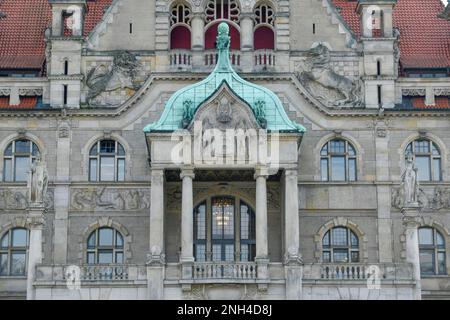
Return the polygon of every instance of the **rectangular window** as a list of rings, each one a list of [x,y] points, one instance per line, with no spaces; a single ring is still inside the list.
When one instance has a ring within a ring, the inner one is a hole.
[[[26,265],[26,253],[23,251],[16,251],[11,253],[11,275],[16,275],[18,276],[25,275]]]
[[[5,159],[4,162],[4,181],[8,182],[13,181],[12,166],[12,159]]]
[[[349,166],[349,181],[356,181],[356,159],[350,159],[348,160]]]
[[[345,173],[345,157],[343,156],[333,156],[331,159],[331,173],[332,181],[345,181],[346,176]]]
[[[66,106],[68,102],[68,85],[63,85],[63,105]]]
[[[98,254],[98,263],[101,264],[112,264],[113,262],[113,254],[112,250],[108,251],[99,251]]]
[[[321,180],[323,181],[327,181],[329,180],[328,169],[328,159],[321,159]]]
[[[114,157],[101,157],[100,162],[101,160],[100,169],[100,180],[103,181],[114,181],[115,177],[114,165],[115,159]]]
[[[94,264],[96,263],[95,258],[95,253],[91,252],[90,251],[87,255],[87,263],[90,264]]]
[[[8,254],[6,253],[2,253],[4,254],[0,254],[0,275],[2,275],[3,276],[8,274]]]
[[[427,275],[431,275],[435,273],[434,264],[434,251],[432,250],[420,250],[420,262],[421,274]]]
[[[418,170],[418,177],[420,181],[430,181],[431,179],[430,157],[428,156],[416,156],[416,163]]]
[[[118,170],[117,177],[117,181],[124,181],[125,179],[125,159],[118,159],[118,164],[117,166]]]
[[[20,182],[26,182],[28,179],[29,164],[30,160],[29,157],[15,157],[15,181]]]
[[[380,85],[377,86],[377,90],[378,106],[381,107],[382,105],[382,86]]]
[[[348,254],[348,250],[346,249],[334,249],[333,252],[333,262],[342,263],[347,263],[349,260]]]
[[[90,159],[90,170],[89,168],[90,181],[97,181],[97,159]]]
[[[443,274],[447,274],[446,269],[446,264],[445,253],[443,252],[439,252],[438,255],[438,274],[443,275]]]

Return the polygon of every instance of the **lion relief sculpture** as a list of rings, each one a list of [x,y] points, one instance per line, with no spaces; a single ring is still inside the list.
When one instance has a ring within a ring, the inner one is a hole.
[[[350,79],[335,72],[331,66],[331,60],[330,49],[321,43],[308,51],[306,59],[297,74],[298,79],[307,90],[311,94],[328,107],[361,107],[362,103],[361,84],[359,80],[354,82]]]

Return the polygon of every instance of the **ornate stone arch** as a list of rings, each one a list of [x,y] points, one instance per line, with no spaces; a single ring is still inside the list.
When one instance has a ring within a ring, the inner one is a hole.
[[[115,221],[109,217],[101,217],[95,222],[86,227],[79,237],[79,254],[78,256],[79,260],[79,264],[81,265],[86,263],[87,241],[92,232],[98,229],[103,227],[107,227],[112,228],[120,232],[123,237],[124,243],[124,263],[129,263],[132,258],[132,251],[131,246],[132,240],[132,236],[126,228],[121,224]]]
[[[320,153],[324,145],[329,141],[335,139],[342,139],[347,141],[352,144],[355,149],[356,153],[357,165],[357,180],[362,180],[359,178],[363,177],[364,169],[364,165],[363,156],[365,152],[364,149],[354,137],[346,133],[332,133],[322,137],[317,143],[313,151],[314,153],[314,181],[321,181],[320,162],[320,157],[321,159]]]
[[[90,150],[94,145],[98,141],[106,139],[116,140],[122,145],[125,150],[125,160],[126,164],[125,169],[125,180],[131,180],[131,170],[127,169],[132,167],[132,159],[131,154],[132,150],[130,146],[127,141],[120,135],[112,133],[111,134],[107,133],[100,133],[102,134],[97,134],[91,137],[84,145],[81,150],[82,161],[81,162],[81,174],[88,182],[89,178],[89,154]]]
[[[322,256],[322,240],[325,234],[330,230],[335,227],[347,227],[352,231],[358,236],[359,244],[359,250],[362,264],[368,262],[368,252],[367,248],[368,240],[366,235],[363,231],[357,224],[346,218],[342,217],[338,217],[331,220],[322,225],[319,229],[314,237],[315,246],[314,255],[317,262],[321,262]]]
[[[221,185],[213,185],[215,186],[196,189],[194,195],[194,207],[198,206],[203,201],[208,198],[220,195],[226,196],[227,195],[240,198],[244,201],[255,210],[255,188],[250,187],[246,188],[245,187],[237,188],[235,186],[225,185],[227,186]]]
[[[251,9],[253,13],[254,11],[259,5],[264,4],[270,5],[273,9],[275,13],[275,15],[278,11],[278,2],[273,0],[252,0]]]
[[[3,167],[4,163],[3,159],[5,150],[10,143],[16,140],[21,139],[27,139],[31,141],[36,144],[39,149],[42,160],[47,162],[47,150],[44,143],[42,139],[35,135],[31,133],[26,131],[26,132],[15,133],[8,136],[0,143],[0,181],[3,181],[3,172],[4,168]]]
[[[450,178],[450,173],[447,169],[448,167],[447,162],[449,149],[447,148],[445,144],[439,137],[434,134],[427,132],[426,134],[414,133],[408,136],[403,142],[398,150],[399,157],[399,161],[400,175],[404,171],[405,167],[405,152],[408,145],[418,139],[427,139],[433,142],[438,146],[441,153],[441,163],[442,179],[446,180]],[[397,178],[400,180],[400,177]]]

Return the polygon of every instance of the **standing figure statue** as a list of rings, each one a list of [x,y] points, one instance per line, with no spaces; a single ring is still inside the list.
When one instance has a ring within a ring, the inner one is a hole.
[[[414,157],[412,153],[408,152],[406,156],[406,167],[404,172],[402,176],[402,188],[404,199],[404,206],[408,207],[409,206],[417,206],[418,204],[419,185],[418,178],[418,169],[415,164]]]
[[[30,196],[29,197],[30,204],[44,204],[45,196],[47,192],[48,182],[48,176],[46,167],[44,163],[39,156],[31,165],[29,179],[28,188]]]

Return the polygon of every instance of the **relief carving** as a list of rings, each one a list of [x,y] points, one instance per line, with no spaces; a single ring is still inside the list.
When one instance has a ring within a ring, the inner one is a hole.
[[[137,75],[142,66],[135,55],[127,51],[120,51],[114,55],[113,64],[110,66],[102,65],[92,68],[88,73],[86,77],[86,84],[89,89],[86,99],[87,104],[92,107],[99,106],[115,106],[119,105],[138,90],[140,86]],[[125,97],[121,97],[119,93],[123,90],[127,91]],[[112,94],[117,92],[117,96]]]
[[[297,72],[297,77],[302,84],[308,91],[312,95],[329,107],[352,107],[356,108],[362,106],[362,88],[360,80],[354,81],[335,72],[331,66],[331,57],[329,48],[320,42],[317,46],[309,50],[305,61]]]
[[[418,203],[419,207],[425,210],[433,211],[437,211],[445,209],[450,209],[450,188],[442,186],[437,186],[431,190],[425,190],[419,187],[418,194]],[[393,188],[391,196],[391,205],[395,208],[400,209],[404,206],[404,202],[403,187]]]
[[[29,207],[30,203],[28,194],[26,190],[22,189],[5,188],[0,190],[0,210],[25,210]],[[53,209],[53,205],[54,199],[53,190],[47,190],[43,201],[47,210]]]
[[[75,210],[86,211],[106,211],[129,210],[135,210],[148,209],[150,205],[149,197],[150,193],[148,189],[116,189],[104,187],[102,188],[92,188],[76,189],[72,192],[71,203],[71,208]]]

